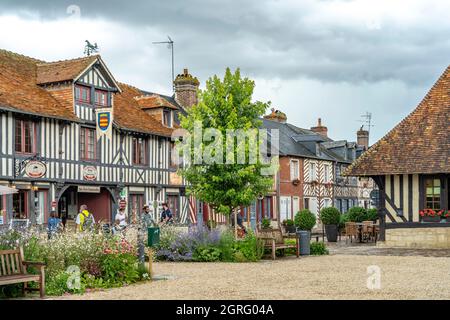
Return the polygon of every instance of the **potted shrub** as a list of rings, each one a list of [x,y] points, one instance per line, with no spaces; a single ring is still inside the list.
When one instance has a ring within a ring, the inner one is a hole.
[[[427,223],[436,222],[440,222],[441,218],[442,215],[444,211],[442,210],[436,211],[432,209],[425,209],[418,212],[421,218],[422,222]]]
[[[261,228],[264,229],[271,229],[271,223],[270,219],[266,218],[263,218],[261,222]]]
[[[320,213],[320,219],[324,225],[325,229],[325,231],[328,242],[337,242],[338,231],[338,227],[340,220],[340,216],[341,214],[337,208],[332,207],[329,207],[322,209]]]
[[[285,220],[284,220],[282,224],[283,224],[286,233],[294,233],[296,232],[296,228],[293,220],[289,219]]]
[[[373,221],[375,223],[378,219],[379,218],[378,214],[378,210],[374,208],[372,209],[368,209],[366,213],[366,221]]]
[[[310,249],[311,229],[315,226],[316,222],[316,218],[314,214],[308,209],[303,210],[298,212],[295,216],[294,223],[298,230],[299,237],[300,243],[300,255],[310,255]]]
[[[367,216],[366,213],[366,209],[361,207],[353,207],[348,210],[348,218],[350,222],[360,222],[358,223],[365,221]]]

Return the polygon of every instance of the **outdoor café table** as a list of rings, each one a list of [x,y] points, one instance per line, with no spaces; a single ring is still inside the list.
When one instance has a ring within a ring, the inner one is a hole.
[[[358,228],[358,238],[360,243],[364,242],[363,241],[362,237],[363,225],[365,224],[361,223],[355,223]],[[373,229],[372,229],[375,236],[376,229],[380,226],[376,224],[373,224]]]

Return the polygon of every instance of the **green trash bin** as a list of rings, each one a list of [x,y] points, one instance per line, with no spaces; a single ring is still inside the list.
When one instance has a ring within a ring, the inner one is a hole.
[[[154,247],[158,245],[160,241],[160,228],[155,227],[152,227],[148,228],[148,247]]]

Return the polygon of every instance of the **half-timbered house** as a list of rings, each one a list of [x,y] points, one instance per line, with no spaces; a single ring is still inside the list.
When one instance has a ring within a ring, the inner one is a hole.
[[[13,218],[24,218],[36,223],[46,223],[49,211],[55,209],[62,218],[74,219],[81,204],[86,204],[98,220],[110,221],[119,205],[126,204],[131,217],[135,217],[144,203],[160,203],[167,200],[170,195],[175,195],[179,204],[182,193],[182,185],[178,183],[172,184],[170,176],[175,170],[170,167],[170,159],[172,124],[182,109],[175,101],[169,117],[164,113],[161,119],[142,110],[142,99],[147,93],[134,87],[117,82],[100,56],[93,56],[49,63],[0,49],[0,184],[13,186],[19,190],[17,194],[0,197],[1,209],[4,224]],[[98,141],[96,134],[96,111],[99,107],[112,110],[113,129],[110,140],[103,136]],[[188,219],[187,210],[178,210],[178,220],[185,223]]]
[[[365,153],[346,171],[347,175],[366,177],[372,177],[379,187],[379,212],[381,223],[381,242],[388,246],[435,248],[450,248],[450,223],[444,218],[433,223],[426,223],[427,218],[421,216],[420,211],[428,208],[437,212],[449,209],[450,161],[450,67],[448,67],[415,110]]]
[[[276,192],[277,198],[272,201],[278,204],[280,210],[273,215],[273,220],[281,220],[292,219],[299,210],[308,209],[317,216],[322,208],[333,206],[337,207],[341,212],[345,212],[350,208],[359,205],[361,191],[358,177],[342,177],[341,172],[347,167],[367,148],[354,142],[340,141],[334,141],[328,137],[328,130],[319,119],[317,126],[307,129],[303,129],[288,123],[286,115],[280,111],[273,109],[271,114],[264,117],[263,127],[269,130],[279,130],[279,156],[280,168],[276,180]],[[370,185],[364,185],[367,189]]]

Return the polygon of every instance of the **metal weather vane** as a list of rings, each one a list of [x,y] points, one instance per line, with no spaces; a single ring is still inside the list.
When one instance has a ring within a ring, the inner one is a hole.
[[[85,46],[84,54],[88,56],[89,56],[94,53],[97,53],[99,51],[99,47],[98,47],[97,43],[92,44],[87,40],[85,40],[86,45]]]

